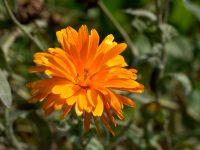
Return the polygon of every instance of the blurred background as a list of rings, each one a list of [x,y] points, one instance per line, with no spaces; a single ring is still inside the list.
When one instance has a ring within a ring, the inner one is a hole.
[[[200,0],[195,0],[104,0],[0,0],[0,7],[0,122],[0,150],[70,150],[72,149],[77,150],[81,149],[90,150],[108,150],[112,149],[121,150],[200,150],[200,33]],[[83,122],[82,118],[78,118],[73,112],[63,120],[59,120],[61,112],[57,111],[47,117],[42,110],[41,104],[31,104],[27,101],[30,97],[30,93],[24,84],[44,77],[40,74],[34,75],[27,73],[28,68],[34,65],[32,61],[34,53],[40,51],[46,51],[48,47],[59,47],[56,37],[55,32],[68,26],[78,29],[82,24],[86,24],[89,29],[95,28],[98,32],[102,40],[108,34],[113,34],[117,42],[125,42],[129,45],[127,49],[123,54],[130,67],[138,69],[138,81],[145,85],[145,92],[141,94],[135,94],[129,93],[127,96],[133,99],[138,106],[134,109],[126,107],[124,109],[125,121],[118,120],[118,126],[113,128],[117,136],[112,136],[106,128],[100,122],[99,124],[102,134],[98,135],[93,124],[91,129],[88,133],[83,130]]]

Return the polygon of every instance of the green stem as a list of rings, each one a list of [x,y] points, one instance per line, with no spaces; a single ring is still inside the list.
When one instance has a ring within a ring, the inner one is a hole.
[[[44,49],[44,47],[40,44],[42,43],[38,43],[40,42],[32,36],[23,26],[16,18],[11,10],[10,6],[9,5],[7,0],[3,0],[4,4],[5,7],[10,17],[16,26],[30,39],[39,49],[43,51]]]
[[[168,150],[172,150],[173,148],[172,149],[172,144],[169,130],[169,119],[168,116],[165,120],[164,129],[166,135],[166,139],[168,148]]]
[[[110,20],[114,25],[122,36],[123,36],[124,40],[125,40],[132,51],[133,56],[134,58],[138,56],[138,52],[137,48],[133,45],[132,41],[127,33],[119,23],[113,16],[106,6],[104,4],[102,0],[99,0],[98,3],[98,4],[100,8]]]
[[[157,26],[159,29],[162,24],[167,22],[168,13],[169,5],[170,0],[166,0],[164,4],[163,2],[163,5],[161,0],[156,0],[155,3],[155,5],[157,13]],[[159,72],[158,78],[156,79],[159,83],[159,81],[163,76],[167,60],[167,56],[166,45],[165,47],[166,42],[165,42],[163,37],[163,33],[161,33],[160,38],[161,39],[160,43],[162,47],[161,50],[160,61],[162,66],[158,68],[160,69]],[[165,132],[167,145],[169,150],[172,150],[172,146],[170,134],[168,127],[169,129],[169,124],[168,120],[166,120],[164,126],[164,130]],[[159,91],[159,89],[158,88],[156,92],[157,95]],[[155,99],[159,100],[159,94],[158,97]]]
[[[166,0],[164,4],[163,5],[161,0],[156,0],[155,3],[155,5],[157,13],[157,27],[160,28],[160,26],[166,22],[167,21],[169,5],[170,0]],[[161,32],[160,39],[161,40],[160,43],[162,47],[161,50],[160,63],[161,61],[160,73],[159,77],[161,78],[163,75],[163,74],[167,60],[167,55],[165,43],[166,43],[163,38],[163,34]]]
[[[13,131],[12,124],[9,119],[10,117],[9,113],[9,109],[7,108],[5,108],[5,119],[6,133],[8,140],[12,142],[11,143],[16,149],[17,150],[22,150],[22,146],[21,145],[17,140],[15,136]]]
[[[147,118],[143,121],[145,121],[144,126],[144,140],[146,145],[146,149],[150,149],[148,150],[152,149],[150,141],[150,137],[149,133],[148,126],[150,120]]]

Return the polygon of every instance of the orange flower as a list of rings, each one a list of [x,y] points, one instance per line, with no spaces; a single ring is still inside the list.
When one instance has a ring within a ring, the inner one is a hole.
[[[43,108],[48,115],[53,111],[63,109],[62,119],[64,118],[74,106],[77,116],[84,115],[84,126],[87,131],[90,125],[90,119],[92,116],[96,126],[97,126],[96,117],[100,117],[101,120],[113,135],[114,133],[109,124],[108,119],[116,126],[116,122],[113,113],[117,115],[118,118],[123,119],[123,105],[127,105],[131,107],[135,107],[135,103],[128,98],[118,94],[113,90],[119,90],[131,92],[142,92],[145,87],[134,80],[138,79],[136,74],[137,70],[133,69],[126,69],[122,67],[128,66],[127,65],[123,57],[119,54],[123,52],[127,46],[125,43],[116,43],[112,34],[108,35],[99,45],[99,36],[96,30],[92,29],[90,35],[88,32],[87,26],[83,25],[78,31],[78,32],[71,27],[68,27],[56,33],[58,40],[62,47],[63,48],[49,48],[47,52],[39,52],[34,55],[34,61],[38,66],[30,68],[30,73],[43,72],[50,78],[37,81],[28,84],[28,86],[31,90],[32,97],[30,101],[32,102],[43,101]]]

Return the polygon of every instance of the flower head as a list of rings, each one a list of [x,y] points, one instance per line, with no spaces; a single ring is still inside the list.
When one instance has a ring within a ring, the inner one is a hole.
[[[63,109],[62,118],[65,118],[72,108],[74,108],[77,116],[84,116],[84,126],[87,131],[89,129],[91,116],[92,117],[96,126],[97,126],[96,117],[99,117],[108,129],[114,134],[109,124],[108,119],[116,125],[115,119],[113,115],[115,114],[118,118],[123,119],[123,105],[127,105],[131,107],[135,107],[135,103],[127,97],[117,94],[114,90],[119,90],[131,92],[142,92],[144,87],[136,81],[137,77],[136,73],[137,69],[128,69],[122,68],[128,65],[120,54],[124,51],[127,46],[125,43],[116,43],[112,34],[108,35],[100,44],[99,34],[93,28],[89,34],[87,27],[88,26],[82,25],[78,31],[74,30],[71,26],[56,32],[58,40],[62,47],[63,48],[49,48],[47,52],[39,52],[34,55],[34,62],[38,65],[29,69],[31,73],[44,72],[50,78],[29,83],[28,86],[31,90],[32,97],[30,101],[32,102],[43,101],[43,108],[48,115],[55,110]]]

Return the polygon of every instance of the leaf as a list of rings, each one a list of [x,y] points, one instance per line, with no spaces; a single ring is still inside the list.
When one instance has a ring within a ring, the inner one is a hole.
[[[125,12],[126,13],[134,16],[147,18],[148,19],[152,21],[156,21],[157,20],[156,15],[149,11],[142,9],[136,9],[134,10],[130,8],[128,9],[126,9]]]
[[[199,107],[200,103],[199,99],[200,95],[200,90],[195,84],[193,88],[193,89],[191,93],[192,94],[190,94],[188,99],[191,99],[188,101],[189,107],[188,105],[189,108],[188,109],[196,113],[199,117],[200,119],[200,111]],[[199,86],[200,84],[199,83],[195,83]]]
[[[191,1],[187,0],[183,0],[183,2],[186,8],[187,9],[196,16],[196,17],[200,22],[200,6],[199,6],[195,4],[191,3]]]
[[[9,108],[11,107],[12,101],[11,89],[9,83],[8,84],[6,73],[2,70],[0,68],[0,99],[5,106]]]
[[[177,37],[178,33],[178,30],[177,32],[176,28],[169,24],[163,24],[159,26],[160,29],[162,33],[164,41],[170,41],[172,38]]]
[[[177,59],[180,59],[186,61],[191,61],[193,57],[193,52],[192,54],[193,50],[192,52],[193,48],[193,46],[188,38],[187,38],[183,36],[177,36],[179,37],[175,38],[172,40],[166,43],[166,48],[169,56],[171,56]]]
[[[35,124],[37,128],[39,136],[38,138],[39,138],[40,143],[38,147],[38,149],[42,149],[40,150],[47,149],[51,149],[52,143],[52,136],[50,128],[48,123],[35,112],[31,112],[27,117],[29,119],[34,123],[32,124]]]
[[[145,35],[141,34],[136,34],[135,37],[136,37],[133,42],[135,46],[139,49],[141,54],[145,54],[149,52],[150,50],[151,52],[151,44],[149,40]],[[146,58],[144,58],[144,61],[146,61]]]
[[[134,143],[138,148],[139,149],[144,149],[145,145],[145,144],[144,140],[141,140],[144,135],[144,133],[142,129],[138,127],[133,123],[132,123],[125,133],[125,134],[127,137],[127,138],[131,140],[133,144]]]
[[[92,138],[86,147],[87,150],[104,150],[104,149],[103,145],[97,140],[98,139]]]
[[[146,30],[147,28],[147,26],[144,21],[141,20],[136,18],[137,19],[134,19],[131,23],[132,26],[136,29],[137,29],[138,32],[142,32]]]
[[[192,86],[190,81],[188,77],[189,76],[184,75],[186,74],[180,73],[171,73],[173,74],[169,74],[168,76],[173,78],[177,80],[177,82],[178,80],[180,84],[181,83],[184,89],[186,94],[189,94],[192,90]]]

